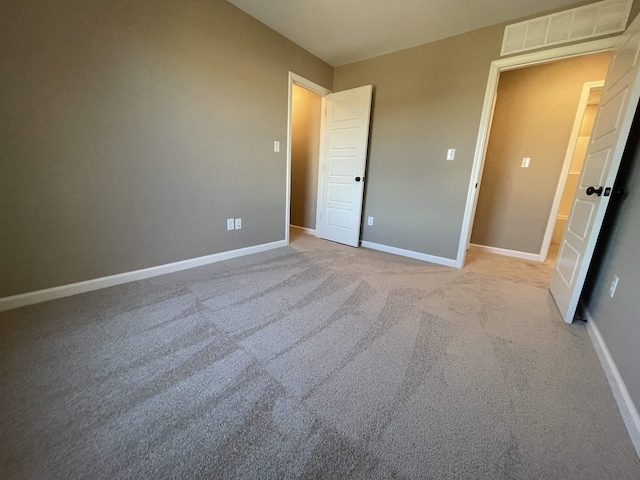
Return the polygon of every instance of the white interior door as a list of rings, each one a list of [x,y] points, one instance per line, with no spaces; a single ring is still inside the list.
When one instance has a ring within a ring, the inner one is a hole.
[[[316,227],[316,236],[356,247],[359,246],[362,212],[362,208],[372,94],[372,85],[361,87],[325,96],[326,112],[322,137],[323,146],[319,177],[320,181]]]
[[[550,285],[550,290],[565,321],[572,323],[610,196],[640,96],[640,87],[638,62],[640,50],[640,17],[638,17],[621,37],[618,45],[614,50],[603,89],[603,93],[571,211],[567,223]]]

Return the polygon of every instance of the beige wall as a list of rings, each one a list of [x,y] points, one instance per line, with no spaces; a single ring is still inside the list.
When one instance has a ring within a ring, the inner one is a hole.
[[[548,64],[505,72],[500,76],[497,98],[488,145],[471,241],[476,244],[536,254],[540,251],[584,83],[605,79],[610,53],[601,53]],[[521,168],[522,157],[531,157],[530,168]]]
[[[331,89],[334,69],[225,1],[172,0],[106,1],[59,0],[48,2],[1,2],[0,7],[0,218],[0,297],[285,239],[286,148],[274,154],[272,141],[287,139],[288,70]],[[243,218],[241,231],[226,232],[226,218]]]
[[[298,86],[294,84],[292,95],[293,100],[292,111],[291,177],[291,224],[315,230],[320,138],[320,131],[322,96]]]
[[[364,226],[363,240],[452,259],[456,257],[484,94],[491,61],[498,58],[502,39],[503,27],[495,26],[418,47],[336,68],[333,89],[337,91],[369,84],[374,84],[374,92],[364,217],[375,217],[374,226]],[[457,148],[455,161],[445,161],[447,148]]]

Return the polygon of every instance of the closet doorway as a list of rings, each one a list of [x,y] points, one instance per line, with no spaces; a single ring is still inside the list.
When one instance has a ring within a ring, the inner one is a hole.
[[[315,235],[318,188],[318,175],[320,144],[322,103],[322,96],[314,92],[297,85],[293,85],[292,90],[291,135],[291,185],[290,226]]]
[[[318,192],[318,178],[321,147],[322,116],[324,109],[324,99],[331,91],[313,82],[291,72],[289,76],[289,100],[288,139],[287,190],[286,226],[285,238],[289,243],[289,229],[293,228],[314,235],[316,234],[316,219]]]

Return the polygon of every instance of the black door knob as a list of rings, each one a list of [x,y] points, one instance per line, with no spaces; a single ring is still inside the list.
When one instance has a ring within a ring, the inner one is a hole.
[[[360,182],[361,178],[362,177],[357,176],[359,177],[355,177],[355,181],[358,182]]]
[[[603,187],[602,186],[596,189],[595,187],[591,186],[586,189],[586,194],[590,196],[591,195],[595,194],[599,196],[601,196],[603,191]]]

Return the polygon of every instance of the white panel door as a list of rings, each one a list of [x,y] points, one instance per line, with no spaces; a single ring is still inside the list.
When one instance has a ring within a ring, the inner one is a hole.
[[[326,112],[323,135],[323,151],[320,175],[321,186],[319,190],[318,211],[316,225],[316,236],[352,246],[359,246],[365,173],[369,131],[372,91],[372,85],[326,95]]]
[[[640,96],[640,84],[638,63],[640,48],[640,17],[638,17],[621,37],[618,46],[614,49],[601,100],[573,204],[567,223],[550,285],[550,290],[565,321],[571,324],[576,310],[610,196]]]

